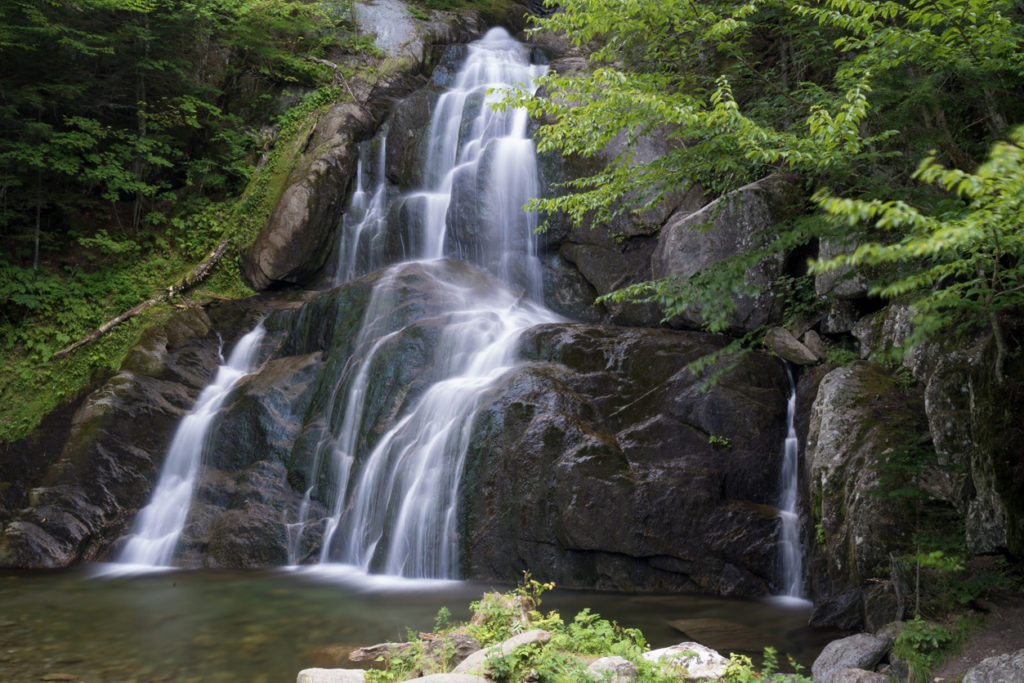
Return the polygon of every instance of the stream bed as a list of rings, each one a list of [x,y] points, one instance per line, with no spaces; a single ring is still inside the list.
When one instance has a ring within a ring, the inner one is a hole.
[[[83,681],[212,681],[291,682],[303,667],[348,667],[345,658],[351,649],[385,640],[403,640],[406,630],[431,631],[439,608],[448,607],[454,620],[469,619],[469,603],[489,590],[505,590],[509,587],[458,581],[414,580],[367,576],[355,570],[336,566],[328,568],[266,571],[191,570],[104,577],[96,567],[48,572],[0,572],[0,681],[78,680]],[[557,589],[542,596],[542,610],[557,609],[566,621],[585,607],[625,626],[641,628],[653,648],[690,640],[670,624],[679,620],[704,632],[704,644],[729,652],[726,641],[762,639],[747,651],[754,655],[768,644],[808,665],[834,634],[806,628],[809,609],[764,602],[735,601],[703,596],[606,593]]]

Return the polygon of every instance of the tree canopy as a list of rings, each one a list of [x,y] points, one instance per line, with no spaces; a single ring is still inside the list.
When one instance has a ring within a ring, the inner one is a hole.
[[[694,183],[720,194],[777,170],[800,171],[823,212],[784,228],[778,249],[829,239],[844,243],[851,254],[815,264],[816,271],[848,265],[873,265],[874,292],[885,297],[916,295],[920,336],[953,322],[970,331],[981,321],[998,329],[998,315],[1020,305],[1021,251],[1019,130],[1010,130],[1024,103],[1024,15],[1019,4],[1003,0],[754,0],[747,2],[668,0],[565,0],[561,12],[537,21],[538,28],[562,31],[588,54],[589,67],[581,73],[548,73],[537,96],[516,95],[511,99],[547,122],[537,133],[539,150],[594,157],[623,130],[631,140],[654,131],[676,142],[667,156],[647,164],[633,164],[628,150],[595,175],[569,182],[563,194],[534,202],[541,211],[562,213],[574,221],[606,221],[626,210],[640,211],[675,189]],[[657,301],[671,316],[680,306],[699,305],[715,310],[724,305],[748,254],[685,282],[673,279],[636,285],[611,296]],[[712,317],[708,326],[721,329],[724,318]]]

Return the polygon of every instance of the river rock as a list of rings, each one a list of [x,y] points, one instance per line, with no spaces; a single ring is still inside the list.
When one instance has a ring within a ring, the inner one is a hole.
[[[756,649],[756,644],[770,641],[769,636],[757,630],[729,620],[712,618],[690,618],[672,620],[668,622],[669,626],[696,642],[700,642],[718,651],[733,652]]]
[[[890,677],[884,674],[857,668],[848,667],[836,671],[827,679],[828,683],[890,683]]]
[[[632,662],[620,656],[609,656],[597,659],[587,667],[587,671],[593,674],[600,680],[610,683],[630,683],[638,679],[638,670]]]
[[[507,656],[520,647],[532,644],[546,644],[550,639],[550,633],[541,629],[535,629],[514,636],[494,646],[473,653],[453,669],[452,673],[461,674],[481,673],[485,671],[485,663],[487,659],[492,657]]]
[[[688,680],[716,680],[722,677],[729,664],[729,660],[716,651],[695,642],[684,642],[668,647],[650,651],[643,654],[643,658],[649,661],[661,664],[662,672],[682,675]]]
[[[972,668],[964,675],[963,683],[1003,683],[1013,681],[1024,681],[1024,648],[1015,652],[986,658]]]
[[[463,482],[464,575],[494,580],[514,570],[545,566],[545,577],[565,586],[592,586],[623,590],[700,590],[723,595],[763,596],[774,583],[779,516],[774,506],[780,454],[785,427],[785,377],[782,363],[759,354],[748,356],[705,393],[702,382],[687,370],[688,363],[721,347],[723,339],[699,333],[553,324],[530,329],[520,338],[521,355],[531,362],[508,373],[476,416]],[[728,438],[731,446],[716,450],[709,436]]]
[[[311,668],[299,672],[296,683],[364,683],[365,679],[365,674],[364,670]]]
[[[882,660],[889,648],[889,641],[866,633],[862,633],[831,642],[823,650],[812,665],[812,678],[815,683],[831,683],[838,671],[850,668],[870,671]]]
[[[741,188],[712,202],[694,213],[677,212],[662,228],[651,262],[651,274],[654,279],[671,278],[685,279],[743,250],[764,249],[766,256],[746,272],[744,285],[757,288],[759,293],[752,295],[740,293],[732,297],[736,308],[728,317],[728,327],[738,331],[750,331],[777,320],[781,312],[770,287],[782,273],[786,255],[769,251],[773,225],[785,218],[799,205],[800,190],[795,175],[775,174]],[[699,327],[706,319],[699,310],[691,310],[684,313],[674,324]]]

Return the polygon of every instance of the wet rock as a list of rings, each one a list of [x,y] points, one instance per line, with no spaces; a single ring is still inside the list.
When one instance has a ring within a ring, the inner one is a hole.
[[[30,493],[27,506],[13,516],[0,533],[0,566],[23,567],[55,567],[102,558],[112,541],[146,502],[176,425],[192,406],[201,389],[210,381],[219,362],[216,325],[204,309],[189,309],[171,318],[166,324],[148,329],[128,354],[119,372],[86,398],[74,414],[68,436],[59,456]],[[233,305],[220,310],[221,332],[229,340],[242,333],[238,308]]]
[[[369,110],[355,103],[337,104],[317,121],[301,151],[295,151],[297,159],[278,201],[267,222],[251,246],[242,253],[240,265],[247,283],[257,290],[307,284],[313,280],[325,263],[334,239],[334,229],[341,217],[349,183],[355,173],[357,157],[356,141],[371,136],[376,123]]]
[[[593,586],[625,590],[699,590],[726,595],[764,595],[774,581],[778,516],[774,506],[777,469],[785,422],[784,370],[780,363],[759,355],[748,358],[706,393],[686,365],[719,347],[720,339],[703,334],[573,325],[547,325],[532,329],[521,337],[521,355],[531,362],[508,373],[484,403],[475,421],[463,481],[464,575],[482,579],[501,578],[514,569],[546,566],[546,577],[566,586]],[[708,435],[730,438],[729,449],[715,449]],[[622,512],[612,517],[602,513],[610,508]]]
[[[385,172],[388,179],[403,191],[421,187],[425,185],[426,139],[430,120],[439,95],[436,89],[422,88],[396,103],[387,121],[388,131],[385,153]]]
[[[651,274],[654,279],[672,277],[685,279],[743,250],[764,249],[769,254],[746,273],[746,284],[760,289],[758,295],[736,294],[733,299],[737,309],[728,318],[730,328],[740,331],[752,330],[778,320],[780,311],[770,287],[781,274],[786,254],[768,252],[767,248],[775,225],[800,205],[800,191],[794,175],[775,174],[741,188],[693,213],[677,212],[662,228],[651,262]],[[692,310],[683,314],[676,324],[688,326],[700,326],[705,319],[700,311]]]
[[[999,683],[1024,680],[1024,649],[1014,652],[986,658],[972,668],[964,675],[963,683]]]
[[[888,651],[889,643],[885,640],[866,633],[861,633],[829,643],[812,665],[812,678],[815,683],[830,683],[834,675],[841,670],[850,668],[871,671],[878,664]]]

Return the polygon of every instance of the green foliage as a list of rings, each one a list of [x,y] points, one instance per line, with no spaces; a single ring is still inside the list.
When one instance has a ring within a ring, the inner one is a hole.
[[[166,314],[162,306],[65,359],[53,360],[53,353],[181,279],[226,236],[239,248],[250,243],[278,198],[295,154],[295,140],[320,110],[345,94],[343,85],[321,85],[335,76],[312,58],[365,49],[366,43],[349,29],[349,1],[326,4],[295,0],[219,0],[202,4],[177,0],[90,0],[68,3],[0,2],[0,221],[0,375],[5,408],[0,416],[0,440],[22,437],[48,411],[118,365],[139,327]],[[191,297],[247,296],[236,261],[228,257]],[[313,92],[281,117],[276,140],[260,140],[253,133],[278,107],[278,93],[285,84]],[[261,150],[269,163],[257,164]]]
[[[588,71],[547,74],[539,96],[510,92],[506,103],[523,106],[546,123],[537,132],[539,150],[599,159],[605,166],[592,175],[567,182],[559,196],[536,199],[532,207],[577,224],[607,222],[627,211],[641,211],[694,182],[717,194],[779,169],[800,171],[810,186],[834,188],[816,196],[821,207],[839,221],[799,221],[779,227],[781,250],[838,237],[859,250],[816,267],[869,266],[878,296],[914,295],[919,315],[914,342],[941,328],[969,333],[981,324],[993,329],[1001,360],[1010,350],[999,329],[999,315],[1021,307],[1019,227],[1019,130],[992,150],[988,162],[972,170],[994,136],[1006,136],[1009,121],[1024,105],[1019,83],[1024,70],[1024,19],[1020,5],[1006,0],[944,0],[934,3],[872,0],[758,0],[742,3],[647,0],[608,4],[599,0],[565,0],[553,17],[537,20],[538,28],[560,30],[589,55]],[[744,274],[767,250],[761,245],[682,280],[675,278],[637,284],[605,296],[606,301],[641,301],[659,304],[670,319],[684,310],[701,310],[709,330],[724,330],[735,293],[751,293]],[[645,134],[667,141],[667,155],[639,164],[630,145]],[[910,175],[959,193],[960,206],[935,192],[922,193],[906,183]],[[602,156],[615,139],[627,141],[627,149],[610,160]],[[913,174],[910,164],[936,146],[945,162],[933,155]]]
[[[933,157],[923,161],[913,176],[957,195],[962,204],[939,215],[931,215],[903,201],[844,199],[821,192],[817,197],[820,206],[835,220],[850,226],[865,224],[881,233],[895,233],[896,238],[890,242],[871,241],[860,244],[854,252],[814,265],[817,272],[845,265],[895,266],[892,277],[873,286],[873,292],[889,298],[915,293],[915,326],[910,339],[910,345],[955,327],[970,329],[987,326],[995,336],[1002,354],[1006,352],[998,317],[1005,312],[1021,310],[1024,299],[1024,126],[1013,130],[1008,141],[994,144],[987,161],[972,173],[942,166]],[[1001,366],[997,364],[996,377],[1001,378]]]
[[[710,435],[708,439],[708,443],[713,446],[725,448],[730,448],[732,444],[731,443],[731,439],[727,437],[716,435]]]
[[[764,662],[762,667],[759,671],[753,664],[750,658],[744,655],[731,654],[729,666],[720,680],[726,683],[768,683],[772,682],[785,683],[811,683],[811,678],[800,673],[802,667],[789,657],[789,663],[794,673],[780,673],[777,650],[767,646],[764,651]]]
[[[910,683],[922,683],[931,680],[930,673],[946,649],[954,640],[953,634],[941,624],[924,620],[915,615],[915,618],[905,623],[896,637],[893,646],[893,654],[907,662],[910,668]]]

